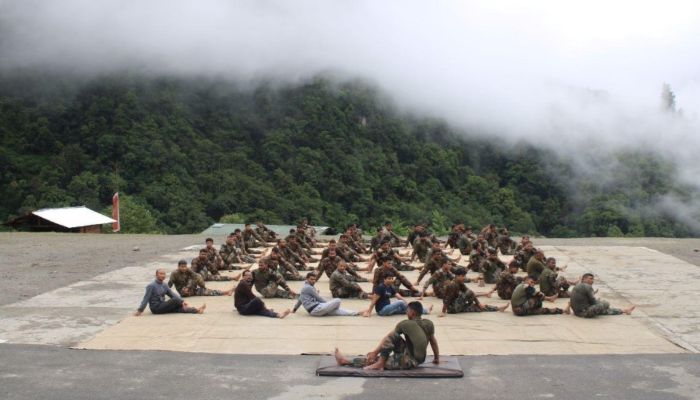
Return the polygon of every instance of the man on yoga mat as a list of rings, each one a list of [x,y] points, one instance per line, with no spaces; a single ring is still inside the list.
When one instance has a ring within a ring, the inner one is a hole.
[[[422,304],[416,300],[408,304],[406,315],[408,319],[400,322],[396,325],[395,329],[388,333],[379,343],[377,347],[368,353],[366,357],[358,357],[351,360],[343,356],[339,349],[335,348],[335,356],[338,366],[350,366],[367,370],[403,370],[415,368],[425,361],[428,342],[434,354],[433,364],[439,364],[439,353],[438,342],[434,335],[434,326],[431,320],[421,319],[423,308]]]
[[[156,270],[155,280],[146,287],[146,292],[140,305],[134,315],[141,316],[147,304],[153,314],[160,314],[180,312],[183,313],[193,313],[202,314],[207,306],[205,304],[198,308],[191,307],[175,292],[164,282],[166,275],[166,270],[161,268]],[[164,295],[168,295],[170,299],[166,301]]]

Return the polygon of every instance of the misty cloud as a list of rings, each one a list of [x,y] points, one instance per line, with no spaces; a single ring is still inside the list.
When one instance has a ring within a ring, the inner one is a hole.
[[[551,148],[573,161],[583,175],[605,178],[608,153],[618,150],[650,150],[679,165],[679,179],[699,189],[700,158],[695,153],[700,147],[700,22],[700,4],[692,1],[646,2],[630,1],[542,2],[440,1],[236,1],[28,1],[0,1],[0,69],[7,71],[26,68],[43,68],[88,75],[130,70],[148,74],[222,77],[246,83],[261,78],[295,82],[328,70],[341,78],[364,78],[382,87],[405,111],[441,117],[470,134],[492,135],[513,143],[523,140]],[[683,114],[661,112],[661,84],[670,83]],[[659,204],[665,210],[681,210],[670,197]],[[685,204],[688,212],[697,224],[697,204]]]

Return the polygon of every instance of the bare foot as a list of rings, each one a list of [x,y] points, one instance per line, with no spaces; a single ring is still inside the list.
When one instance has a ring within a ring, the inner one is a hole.
[[[570,313],[571,315],[571,303],[569,302],[568,301],[567,305],[564,310],[564,313],[569,315]]]
[[[238,274],[234,274],[232,278],[233,278],[234,281],[239,281],[241,276],[241,273],[236,273]]]
[[[206,303],[201,306],[202,307],[197,308],[197,313],[199,314],[203,314],[205,309],[206,309]]]
[[[342,355],[337,347],[335,349],[334,355],[338,366],[350,365],[351,363],[349,360]]]
[[[545,300],[550,302],[554,302],[558,297],[558,294],[555,294],[555,295],[547,297],[545,297]]]
[[[358,316],[359,315],[363,317],[368,317],[368,313],[366,310],[364,311],[359,312]]]
[[[431,304],[428,308],[428,313],[432,312],[434,306]]]
[[[290,309],[286,309],[285,311],[280,314],[278,318],[282,319],[284,318],[291,313],[291,311]]]
[[[380,358],[380,359],[375,362],[375,363],[368,365],[363,368],[365,370],[384,370],[384,363],[383,359]]]
[[[498,308],[499,313],[500,312],[504,312],[510,305],[510,303],[507,303],[507,304]]]
[[[636,307],[634,305],[626,309],[622,310],[624,314],[631,315],[631,314]]]

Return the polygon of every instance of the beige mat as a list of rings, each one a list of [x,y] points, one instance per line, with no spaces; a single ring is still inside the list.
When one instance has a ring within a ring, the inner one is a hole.
[[[278,354],[329,353],[337,346],[349,354],[366,353],[404,317],[400,316],[363,318],[359,317],[310,317],[303,309],[283,320],[252,316],[241,316],[234,312],[232,297],[195,297],[188,300],[196,306],[206,302],[208,307],[204,315],[173,314],[156,316],[147,312],[141,317],[129,317],[82,343],[77,347],[95,349],[163,350],[241,354]],[[631,316],[610,316],[589,320],[566,315],[517,317],[510,312],[449,315],[444,318],[437,318],[442,303],[436,298],[426,298],[425,305],[435,305],[434,313],[426,317],[434,321],[441,351],[445,355],[568,354],[678,353],[686,351],[669,341],[643,311]],[[590,251],[585,253],[586,265],[575,261],[564,248],[546,248],[547,255],[559,258],[561,264],[570,263],[566,275],[573,278],[595,265],[603,270],[598,252]],[[623,297],[611,290],[607,283],[601,282],[597,284],[600,296],[610,299],[614,306],[624,307],[630,304]],[[268,308],[279,310],[293,307],[295,300],[265,299]],[[345,300],[342,307],[356,310],[365,309],[369,303],[361,300]],[[328,278],[324,276],[317,285],[323,296],[330,298]],[[483,300],[488,304],[500,305],[506,302],[495,297]],[[231,285],[218,283],[209,283],[210,288],[225,288]],[[303,282],[290,282],[290,286],[299,291]],[[412,282],[416,279],[418,272],[405,273]],[[563,308],[568,300],[559,299],[555,305]],[[476,292],[488,289],[469,284]],[[655,302],[662,303],[664,294],[659,293]],[[370,284],[364,282],[364,287],[369,291]]]

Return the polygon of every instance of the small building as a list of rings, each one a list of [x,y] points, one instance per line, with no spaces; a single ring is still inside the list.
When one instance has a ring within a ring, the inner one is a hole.
[[[19,230],[25,230],[39,232],[53,231],[58,232],[91,233],[101,233],[101,226],[105,224],[110,224],[117,221],[94,211],[84,206],[77,207],[53,208],[42,209],[35,211],[7,222],[5,224]]]

